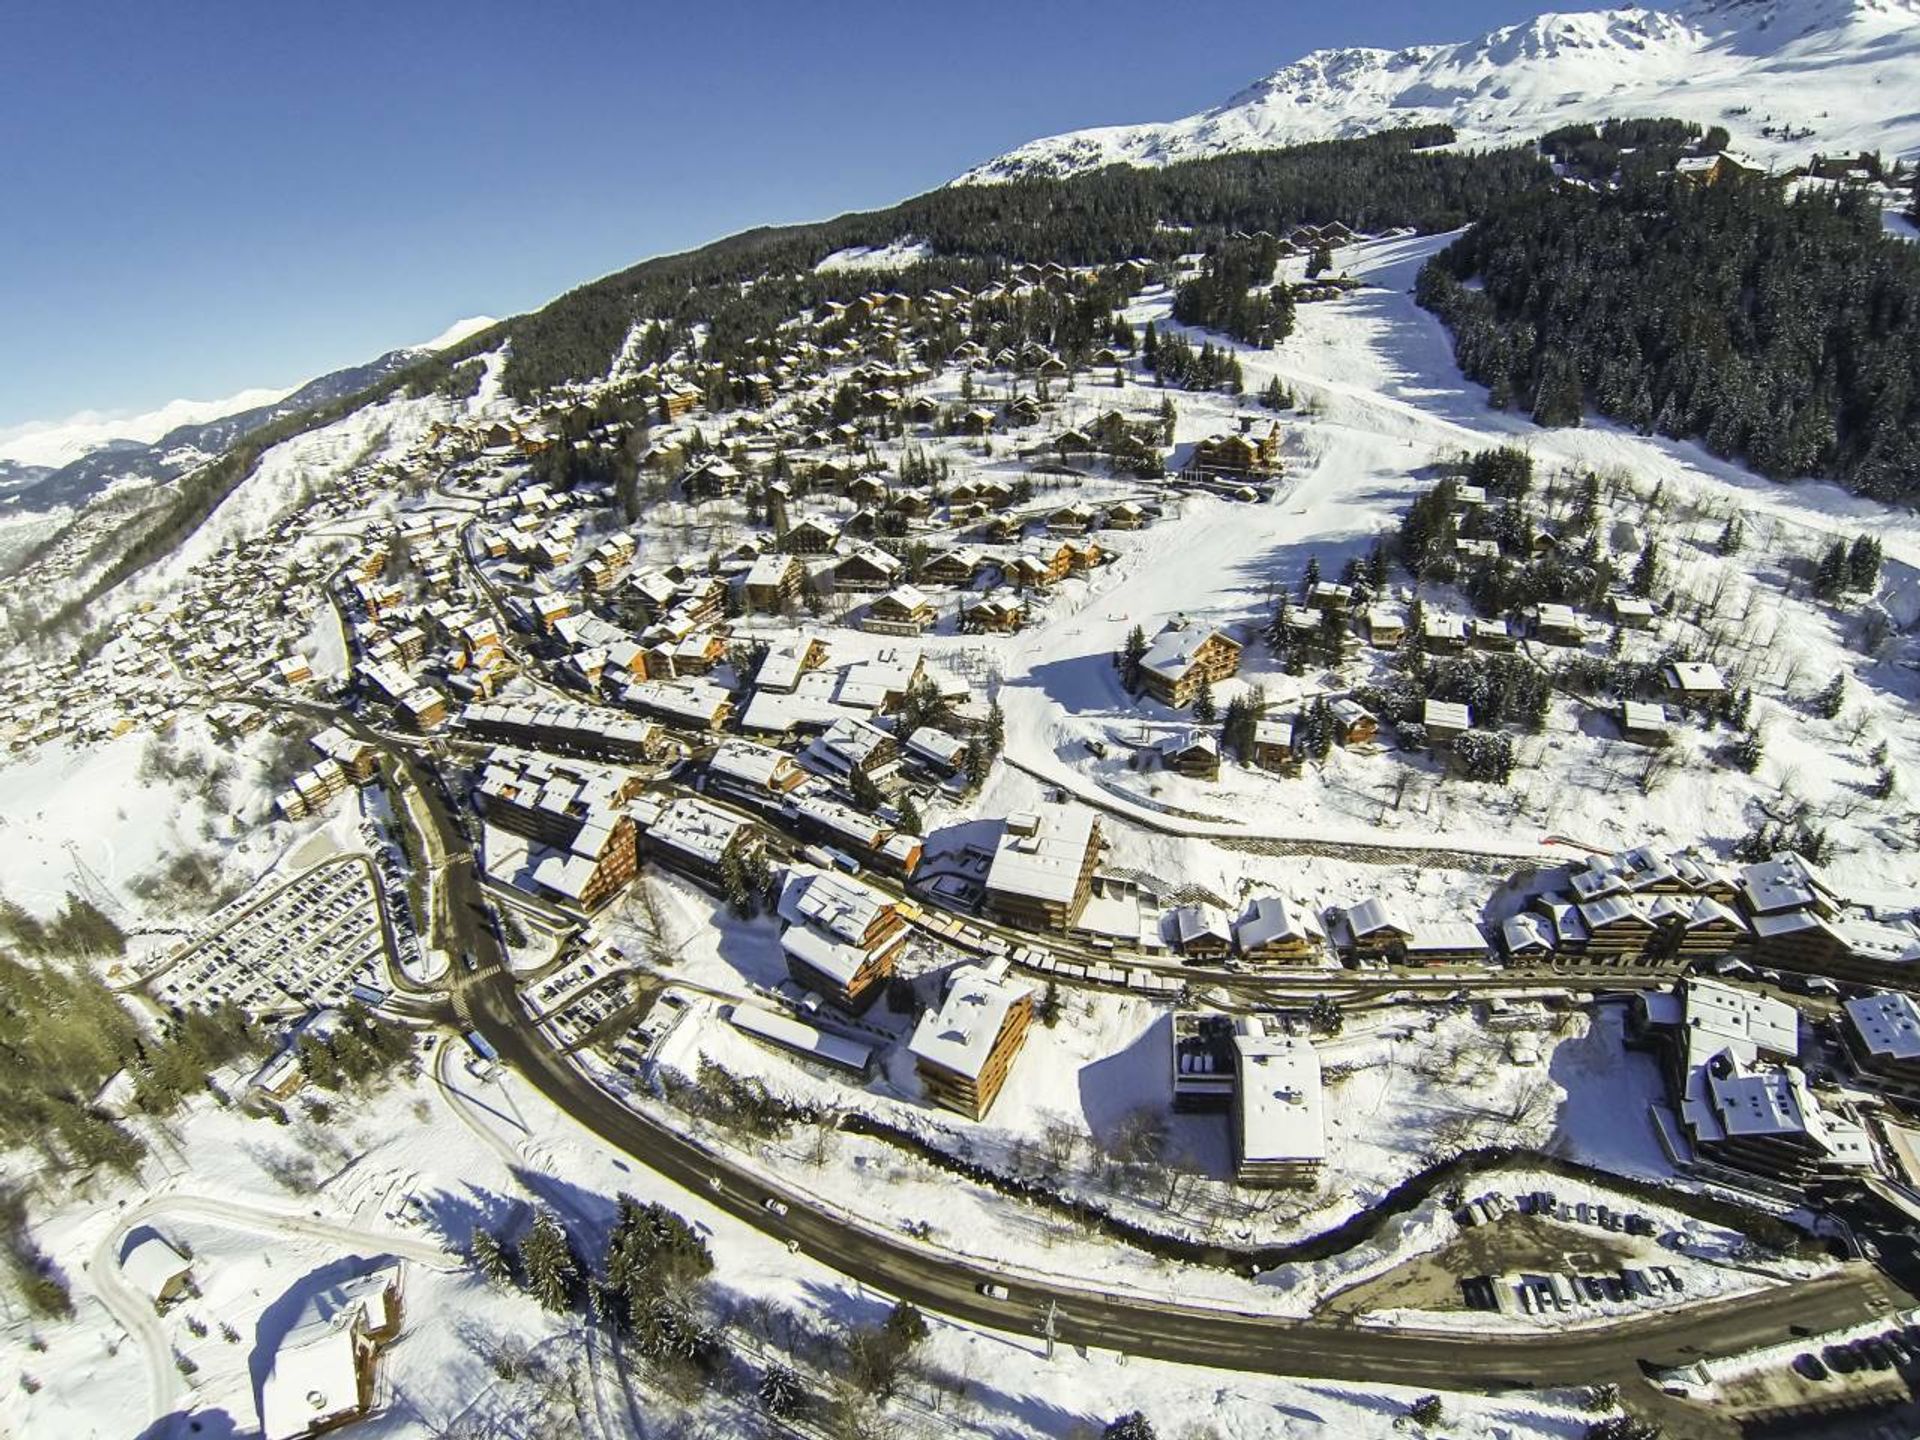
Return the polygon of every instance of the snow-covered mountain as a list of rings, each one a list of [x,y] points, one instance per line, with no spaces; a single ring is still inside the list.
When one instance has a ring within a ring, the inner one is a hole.
[[[57,421],[35,421],[0,429],[0,462],[23,467],[57,469],[118,441],[148,446],[179,427],[202,424],[246,410],[272,404],[290,394],[292,387],[249,389],[224,399],[208,401],[176,400],[148,413],[132,415],[85,412]]]
[[[1467,145],[1529,138],[1566,123],[1616,116],[1668,115],[1727,127],[1739,148],[1762,161],[1802,160],[1813,150],[1835,153],[1871,149],[1911,158],[1920,147],[1920,0],[1693,0],[1666,9],[1636,8],[1544,15],[1463,43],[1422,45],[1396,51],[1361,48],[1316,51],[1270,74],[1214,109],[1174,121],[1083,130],[1028,143],[961,176],[961,184],[1074,173],[1116,163],[1152,166],[1232,152],[1365,134],[1400,125],[1449,122]]]
[[[0,431],[0,501],[22,510],[46,510],[77,503],[126,480],[167,481],[217,456],[247,434],[275,420],[348,395],[497,323],[492,317],[474,317],[460,321],[429,341],[392,350],[371,362],[328,373],[293,389],[251,389],[222,401],[176,401],[146,414],[128,417],[86,413],[61,422],[31,423]]]

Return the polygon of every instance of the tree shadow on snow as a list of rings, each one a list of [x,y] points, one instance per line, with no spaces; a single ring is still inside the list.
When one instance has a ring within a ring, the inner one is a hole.
[[[444,1246],[455,1253],[465,1253],[470,1249],[474,1232],[483,1228],[499,1236],[508,1235],[519,1227],[527,1207],[524,1201],[468,1183],[461,1194],[446,1189],[417,1195],[417,1212],[424,1223]]]

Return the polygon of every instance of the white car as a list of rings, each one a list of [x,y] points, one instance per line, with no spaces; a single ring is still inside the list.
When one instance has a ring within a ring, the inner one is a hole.
[[[787,1204],[777,1198],[770,1197],[763,1201],[763,1208],[777,1216],[784,1217],[790,1212]]]
[[[980,1294],[991,1299],[1004,1302],[1010,1300],[1010,1293],[1006,1286],[995,1282],[987,1282],[981,1284],[977,1287]]]

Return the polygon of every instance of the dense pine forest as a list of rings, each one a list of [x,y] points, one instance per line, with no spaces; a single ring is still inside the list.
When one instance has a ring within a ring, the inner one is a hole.
[[[1699,187],[1657,175],[1626,179],[1618,190],[1528,189],[1499,203],[1423,271],[1417,295],[1450,327],[1463,371],[1490,388],[1494,406],[1526,409],[1543,425],[1578,424],[1585,405],[1640,431],[1700,441],[1712,452],[1776,478],[1827,476],[1876,499],[1911,503],[1920,497],[1920,248],[1884,235],[1877,205],[1864,193],[1846,190],[1789,197],[1782,183],[1758,176]]]
[[[1134,257],[1163,260],[1200,250],[1235,232],[1275,231],[1338,219],[1360,230],[1404,226],[1432,232],[1465,224],[1501,196],[1547,184],[1545,163],[1527,147],[1470,155],[1432,150],[1453,137],[1447,127],[1420,127],[1363,138],[1227,156],[1146,171],[1119,166],[1073,178],[942,188],[891,208],[817,224],[751,231],[686,254],[653,260],[572,291],[540,311],[507,323],[514,344],[505,384],[523,398],[567,382],[604,375],[636,320],[649,319],[674,332],[702,322],[712,328],[706,358],[724,364],[747,339],[761,337],[799,310],[872,288],[874,276],[856,271],[814,273],[815,264],[838,250],[915,238],[929,248],[929,258],[886,282],[909,293],[953,283],[980,284],[1015,261],[1089,263]]]

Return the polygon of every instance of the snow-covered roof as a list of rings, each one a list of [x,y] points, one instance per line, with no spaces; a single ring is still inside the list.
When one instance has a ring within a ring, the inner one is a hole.
[[[1267,895],[1254,898],[1233,928],[1242,951],[1254,951],[1269,945],[1300,940],[1317,940],[1325,938],[1322,927],[1310,908],[1297,905],[1280,896]]]
[[[281,1341],[261,1388],[260,1411],[265,1440],[295,1440],[361,1409],[356,1329],[379,1329],[386,1321],[383,1296],[399,1279],[398,1263],[326,1288],[310,1298],[298,1322]]]
[[[1141,669],[1175,682],[1184,677],[1197,661],[1197,652],[1202,645],[1217,636],[1228,644],[1238,644],[1223,632],[1210,628],[1189,627],[1182,622],[1173,622],[1162,630],[1152,641],[1140,661]]]
[[[1748,866],[1740,874],[1740,888],[1749,907],[1756,915],[1768,915],[1778,911],[1808,907],[1834,895],[1832,888],[1819,868],[1793,852],[1787,852]]]
[[[1877,1058],[1905,1062],[1920,1060],[1920,1009],[1911,996],[1900,992],[1882,992],[1848,1000],[1844,1007],[1853,1030],[1867,1053]]]
[[[683,679],[670,681],[647,680],[626,686],[622,699],[631,706],[675,720],[705,726],[713,724],[721,709],[731,702],[729,692],[717,685],[698,679]]]
[[[744,584],[749,587],[771,589],[782,585],[791,571],[800,563],[795,556],[779,553],[767,553],[757,558],[746,574]]]
[[[908,737],[905,747],[912,753],[950,768],[957,768],[963,760],[968,747],[965,740],[930,726],[923,725],[915,729]]]
[[[149,1234],[130,1249],[121,1262],[122,1270],[127,1280],[151,1299],[158,1302],[176,1280],[190,1272],[190,1261],[158,1234]]]
[[[717,746],[707,764],[710,773],[754,789],[773,789],[796,769],[792,758],[783,751],[742,739],[729,738]]]
[[[1718,694],[1726,689],[1725,681],[1717,668],[1709,663],[1680,661],[1670,664],[1665,673],[1669,687],[1687,694]]]
[[[922,1013],[908,1048],[920,1060],[968,1078],[977,1078],[1012,1009],[1031,992],[1028,985],[1008,978],[1003,970],[965,965],[953,970],[941,1007]]]
[[[836,939],[858,945],[876,922],[883,918],[892,905],[887,898],[854,878],[834,872],[797,872],[789,877],[778,902],[779,916],[790,925],[808,925]]]
[[[1043,805],[1008,819],[1007,829],[998,843],[985,884],[992,891],[1067,904],[1074,897],[1096,822],[1091,809],[1066,805]]]
[[[730,1013],[729,1019],[738,1029],[784,1047],[857,1070],[867,1070],[872,1058],[872,1048],[846,1037],[821,1030],[779,1013],[744,1004],[735,1004]]]
[[[1389,932],[1407,935],[1412,933],[1412,928],[1389,901],[1376,897],[1370,897],[1347,909],[1344,917],[1349,933],[1357,939],[1380,933]]]
[[[1232,931],[1226,916],[1217,908],[1209,904],[1200,903],[1175,907],[1166,917],[1168,934],[1173,943],[1183,946],[1207,939],[1213,939],[1225,944],[1231,944]]]
[[[1788,1059],[1798,1051],[1798,1013],[1788,1004],[1768,996],[1701,979],[1689,979],[1681,988],[1688,1053],[1696,1062],[1713,1053],[1729,1049],[1748,1064],[1763,1054]]]
[[[1238,1084],[1236,1112],[1240,1155],[1245,1163],[1318,1163],[1326,1157],[1321,1068],[1316,1050],[1305,1038],[1267,1034],[1258,1020],[1251,1017],[1237,1022],[1234,1044]]]
[[[682,796],[664,807],[647,830],[648,840],[655,845],[664,845],[709,864],[718,864],[727,847],[741,830],[750,828],[750,821],[696,798]]]

